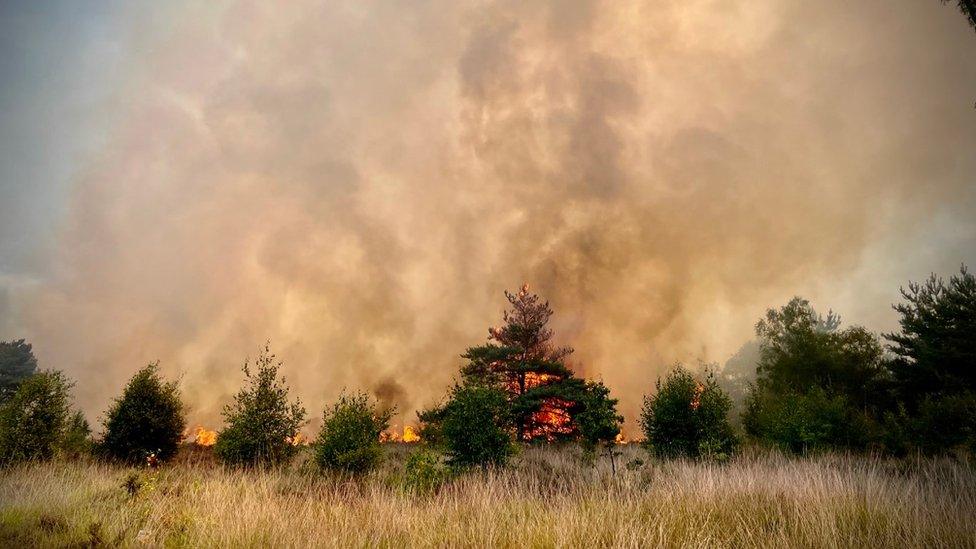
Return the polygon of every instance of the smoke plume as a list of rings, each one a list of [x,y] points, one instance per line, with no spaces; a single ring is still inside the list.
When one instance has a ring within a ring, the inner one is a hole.
[[[240,364],[267,340],[284,363],[283,373],[313,415],[344,388],[381,392],[410,421],[413,411],[436,401],[455,377],[463,348],[482,342],[506,305],[502,292],[525,283],[551,301],[558,343],[574,346],[573,367],[610,385],[631,421],[644,394],[673,361],[725,360],[748,338],[761,311],[801,292],[875,327],[885,324],[906,265],[924,272],[974,259],[976,196],[976,40],[959,15],[935,2],[755,0],[629,1],[314,2],[298,0],[286,3],[245,1],[179,6],[134,53],[137,67],[118,94],[119,124],[76,182],[48,277],[13,293],[9,307],[45,366],[64,369],[77,382],[76,399],[94,418],[135,370],[154,359],[181,382],[195,422],[213,422],[241,382]]]

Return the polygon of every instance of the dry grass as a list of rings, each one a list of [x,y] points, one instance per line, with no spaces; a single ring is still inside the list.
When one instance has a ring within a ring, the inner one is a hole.
[[[645,547],[649,546],[878,547],[976,547],[976,472],[970,463],[947,460],[886,460],[847,456],[788,459],[775,455],[746,455],[726,465],[649,461],[636,446],[624,448],[623,463],[639,457],[649,462],[610,474],[608,462],[592,467],[581,464],[574,449],[529,449],[507,470],[468,473],[452,479],[434,492],[420,493],[403,487],[403,456],[412,449],[393,447],[384,468],[360,480],[317,474],[304,463],[283,471],[245,472],[220,469],[204,459],[188,459],[152,472],[87,462],[37,464],[0,472],[0,546],[152,545],[222,547],[255,546],[381,546]],[[128,478],[136,490],[134,495],[124,486]]]

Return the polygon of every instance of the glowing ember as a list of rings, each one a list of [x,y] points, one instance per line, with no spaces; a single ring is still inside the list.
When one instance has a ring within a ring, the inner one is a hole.
[[[705,388],[703,384],[699,382],[696,386],[695,393],[690,404],[691,410],[696,410],[700,407],[701,396]]]

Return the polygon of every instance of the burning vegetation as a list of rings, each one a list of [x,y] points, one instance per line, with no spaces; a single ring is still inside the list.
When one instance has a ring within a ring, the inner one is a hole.
[[[199,446],[209,447],[215,445],[217,438],[217,432],[213,430],[209,430],[201,426],[196,426],[193,436],[193,443]]]

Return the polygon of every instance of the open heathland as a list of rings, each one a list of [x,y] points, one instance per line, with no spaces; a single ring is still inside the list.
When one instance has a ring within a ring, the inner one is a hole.
[[[908,547],[913,546],[976,547],[976,468],[965,459],[883,458],[836,454],[794,458],[750,448],[726,463],[654,459],[635,444],[620,446],[616,474],[604,455],[591,464],[576,446],[524,448],[507,468],[450,472],[434,459],[417,468],[412,456],[426,451],[417,445],[385,443],[382,467],[360,477],[317,472],[306,450],[286,468],[231,469],[216,465],[206,449],[186,446],[176,460],[158,469],[120,466],[85,460],[20,465],[0,472],[0,546],[88,546],[301,547],[312,546],[619,547],[676,546],[713,547]]]

